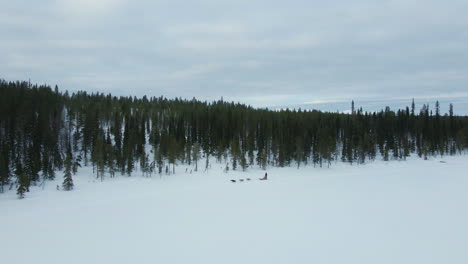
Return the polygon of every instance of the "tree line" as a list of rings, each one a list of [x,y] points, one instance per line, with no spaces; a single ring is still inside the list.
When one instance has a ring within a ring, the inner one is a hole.
[[[186,164],[192,166],[194,171],[208,169],[211,162],[224,163],[226,170],[244,170],[255,165],[265,169],[269,166],[328,166],[337,161],[361,164],[375,159],[392,160],[403,160],[413,154],[423,158],[438,155],[453,155],[464,152],[468,147],[468,117],[454,115],[452,104],[447,114],[442,114],[438,101],[432,110],[428,104],[417,110],[414,102],[404,109],[394,111],[388,107],[378,112],[365,112],[361,109],[355,109],[353,101],[351,114],[315,111],[258,109],[245,105],[221,100],[210,102],[196,100],[170,99],[162,97],[117,97],[109,94],[80,92],[71,94],[60,92],[57,86],[53,89],[47,85],[32,85],[28,82],[9,82],[0,79],[0,192],[15,188],[19,197],[24,197],[30,186],[40,185],[56,178],[56,173],[61,171],[64,179],[62,187],[65,191],[73,189],[73,176],[81,166],[92,166],[97,178],[113,177],[117,174],[131,176],[136,170],[145,176],[169,174],[175,173],[176,164]]]

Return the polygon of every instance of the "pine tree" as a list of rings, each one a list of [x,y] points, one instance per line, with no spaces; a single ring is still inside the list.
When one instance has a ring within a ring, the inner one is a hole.
[[[19,199],[23,199],[25,197],[24,195],[27,191],[29,187],[29,183],[27,175],[24,172],[22,164],[18,161],[16,163],[16,168],[15,173],[18,179],[18,181],[17,194]]]
[[[169,139],[168,159],[169,164],[172,164],[173,166],[172,173],[175,174],[175,166],[177,159],[177,155],[178,149],[177,142],[174,136],[170,136]]]
[[[295,160],[296,158],[297,168],[299,169],[301,161],[302,162],[304,151],[304,145],[302,137],[298,136],[297,136],[295,140],[296,140],[296,150],[295,148],[296,155]]]
[[[79,167],[81,167],[81,164],[82,158],[80,154],[76,156],[74,160],[72,165],[72,169],[73,175],[76,175],[77,172]]]
[[[163,158],[161,153],[159,149],[159,147],[156,151],[154,158],[157,166],[158,168],[158,172],[161,176],[162,173],[162,170],[164,166]]]
[[[198,161],[200,157],[200,144],[197,142],[196,141],[193,145],[192,152],[192,159],[195,163],[195,167],[194,171],[197,172],[198,170]]]
[[[259,163],[260,167],[264,170],[266,170],[267,164],[267,156],[265,148],[261,153],[259,159]]]
[[[241,153],[240,160],[240,164],[243,171],[247,171],[246,170],[249,166],[247,160],[245,156],[245,153]]]
[[[149,155],[143,153],[140,159],[140,167],[143,176],[148,177],[150,174],[150,168]]]
[[[73,189],[74,186],[72,178],[72,158],[71,147],[69,146],[68,145],[67,150],[66,157],[64,162],[65,168],[64,176],[64,180],[62,184],[63,188],[65,191],[69,191]]]
[[[0,193],[3,193],[4,191],[4,185],[9,183],[10,177],[9,159],[7,153],[6,155],[6,151],[0,151]]]
[[[206,152],[206,158],[205,167],[205,171],[207,171],[210,165],[209,164],[210,153],[208,152]]]
[[[240,152],[241,152],[238,141],[235,139],[234,139],[231,145],[231,151],[232,165],[232,169],[235,170],[236,170],[238,162],[238,160],[240,157]]]
[[[42,165],[42,169],[43,177],[48,180],[54,180],[55,178],[55,173],[53,167],[53,165],[49,157],[49,153],[48,150],[44,150],[43,152]]]

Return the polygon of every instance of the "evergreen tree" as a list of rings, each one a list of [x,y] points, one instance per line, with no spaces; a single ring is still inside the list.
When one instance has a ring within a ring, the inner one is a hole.
[[[148,154],[142,154],[142,157],[140,159],[140,167],[143,176],[148,177],[150,174],[150,165],[149,158]]]
[[[81,163],[82,159],[81,155],[77,155],[74,160],[72,165],[72,169],[73,175],[76,175],[77,172],[79,167],[81,167]]]
[[[67,150],[66,157],[64,163],[65,167],[64,176],[64,180],[62,184],[63,189],[66,191],[72,190],[74,186],[72,178],[72,168],[73,164],[72,158],[71,147],[69,146],[68,145]]]
[[[302,137],[298,137],[300,136],[296,137],[296,160],[298,170],[300,166],[301,161],[302,163],[304,149],[304,145]]]
[[[194,170],[195,172],[198,171],[198,161],[200,157],[200,144],[197,142],[193,144],[192,153],[192,158],[195,163],[195,168]]]
[[[17,193],[19,199],[23,199],[24,198],[24,194],[28,191],[29,185],[29,181],[27,176],[24,172],[22,164],[18,161],[16,163],[16,168],[15,173],[18,178],[18,182]]]
[[[43,153],[42,166],[42,171],[44,179],[49,180],[54,180],[55,178],[55,174],[53,164],[50,159],[49,157],[49,153],[48,151],[44,151]]]
[[[0,193],[3,193],[4,191],[4,185],[8,184],[10,179],[10,175],[9,158],[7,151],[1,151],[1,147],[0,149]]]
[[[154,156],[156,164],[158,168],[158,172],[161,176],[162,172],[162,170],[164,166],[163,158],[161,153],[158,148],[158,150],[156,150],[155,157]]]
[[[240,160],[240,165],[243,171],[247,171],[246,170],[249,166],[247,160],[245,156],[245,153],[241,153]]]

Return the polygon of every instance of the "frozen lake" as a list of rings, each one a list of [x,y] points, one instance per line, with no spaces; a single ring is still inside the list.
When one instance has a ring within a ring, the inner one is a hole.
[[[298,169],[294,167],[268,169],[269,181],[256,180],[265,173],[258,169],[251,169],[247,172],[222,172],[222,164],[214,164],[208,173],[186,174],[184,168],[178,167],[175,175],[147,178],[136,175],[130,178],[123,176],[101,182],[95,180],[88,167],[74,177],[76,188],[73,192],[56,191],[56,186],[61,180],[48,184],[44,190],[34,186],[24,200],[17,200],[14,190],[0,195],[0,221],[1,231],[0,248],[2,263],[240,263],[351,263],[362,264],[389,263],[460,264],[468,263],[468,156],[432,158],[427,161],[418,159],[405,162],[376,162],[361,166],[338,163],[329,169],[309,167]],[[232,183],[228,180],[248,177],[253,181]]]

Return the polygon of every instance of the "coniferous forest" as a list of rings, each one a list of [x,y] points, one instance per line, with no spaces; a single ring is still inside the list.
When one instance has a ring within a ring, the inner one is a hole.
[[[93,166],[96,177],[102,180],[119,175],[132,176],[137,171],[145,176],[175,174],[177,164],[188,164],[196,171],[209,169],[211,162],[223,163],[227,170],[243,170],[256,166],[265,169],[269,166],[328,166],[337,161],[360,164],[377,159],[390,160],[403,160],[413,154],[423,158],[439,155],[453,155],[463,153],[468,147],[468,116],[455,116],[451,104],[447,114],[443,114],[437,101],[432,109],[428,104],[417,110],[414,103],[404,109],[394,111],[389,108],[371,113],[352,107],[352,114],[313,111],[256,109],[249,106],[222,101],[204,102],[196,100],[168,99],[161,97],[120,97],[82,92],[71,94],[46,85],[32,85],[28,82],[8,82],[0,79],[0,192],[13,188],[21,199],[30,187],[43,184],[58,177],[63,178],[62,189],[73,190],[73,176],[81,166]]]

